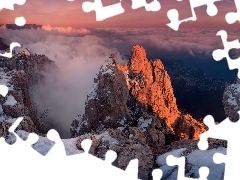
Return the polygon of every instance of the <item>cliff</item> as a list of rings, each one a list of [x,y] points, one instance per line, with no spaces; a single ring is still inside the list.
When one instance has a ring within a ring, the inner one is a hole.
[[[206,130],[205,125],[191,117],[191,115],[181,113],[178,109],[170,78],[162,63],[159,59],[151,61],[146,58],[146,53],[144,48],[138,45],[133,47],[129,62],[123,66],[114,62],[103,66],[94,81],[93,89],[89,94],[86,101],[85,114],[78,116],[74,121],[71,128],[72,138],[82,134],[93,131],[98,132],[108,128],[127,127],[132,127],[136,126],[144,130],[148,130],[148,133],[155,137],[157,133],[161,139],[165,137],[166,141],[162,142],[162,144],[168,143],[178,139],[192,139],[197,140],[199,135]],[[159,142],[159,138],[149,138],[153,141]]]
[[[115,60],[102,66],[99,72],[94,79],[94,83],[85,103],[85,113],[82,115],[79,114],[72,123],[70,130],[72,137],[79,137],[79,142],[86,138],[92,139],[94,144],[90,152],[98,157],[103,158],[105,152],[110,149],[118,152],[118,158],[115,163],[116,166],[125,169],[130,159],[135,158],[140,159],[139,179],[149,179],[151,171],[156,165],[153,160],[160,154],[168,151],[170,147],[178,148],[171,143],[184,139],[197,140],[200,134],[204,132],[207,128],[203,123],[196,120],[190,115],[179,111],[169,75],[165,69],[163,63],[159,59],[151,61],[146,58],[146,53],[143,47],[137,45],[133,47],[130,60],[127,64],[123,65],[118,64]],[[150,158],[146,159],[146,153]]]
[[[40,134],[36,128],[30,116],[31,114],[31,104],[28,92],[28,87],[26,75],[23,71],[18,71],[14,70],[6,72],[1,68],[0,69],[0,84],[8,86],[9,90],[9,91],[6,97],[4,97],[0,95],[0,137],[2,136],[6,138],[7,142],[12,143],[11,141],[8,141],[10,135],[8,131],[9,128],[12,124],[18,117],[22,116],[25,118],[24,119],[20,124],[17,129],[18,130],[23,130],[29,132],[33,132],[39,134]]]
[[[2,117],[3,120],[20,117],[21,116],[26,116],[29,122],[33,123],[34,127],[34,132],[42,133],[46,133],[49,129],[49,125],[45,120],[43,116],[45,114],[40,114],[37,110],[37,105],[31,100],[30,95],[30,90],[32,86],[44,82],[44,81],[52,71],[58,70],[57,66],[56,66],[54,61],[49,60],[45,55],[27,54],[23,52],[15,53],[12,58],[8,58],[0,57],[1,80],[0,84],[5,84],[10,87],[7,98],[1,97]],[[10,102],[10,104],[6,104],[6,102]],[[26,132],[30,132],[29,130]]]

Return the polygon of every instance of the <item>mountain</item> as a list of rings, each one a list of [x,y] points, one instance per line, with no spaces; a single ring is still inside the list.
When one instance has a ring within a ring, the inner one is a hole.
[[[2,25],[0,26],[4,26],[8,29],[15,30],[30,29],[35,29],[42,28],[42,25],[32,24],[26,24],[23,26],[18,26],[15,24],[5,24],[7,25]]]
[[[172,139],[171,134],[178,139],[198,139],[198,135],[205,130],[204,124],[192,118],[191,115],[185,113],[181,113],[178,109],[170,78],[161,61],[162,60],[149,61],[146,57],[146,53],[143,47],[137,45],[133,47],[130,62],[122,66],[114,62],[102,67],[99,73],[95,79],[92,91],[88,95],[86,102],[85,114],[77,117],[73,124],[71,131],[73,137],[85,133],[93,131],[100,132],[107,128],[116,128],[120,126],[124,127],[137,126],[139,127],[144,126],[146,128],[154,126],[152,130],[160,133],[159,127],[166,126],[165,130],[167,135],[166,139]],[[153,115],[155,120],[150,120]]]
[[[4,106],[4,102],[8,99],[3,98],[2,103],[3,115],[6,115],[6,119],[12,118],[16,118],[20,116],[28,116],[31,118],[37,129],[41,133],[46,133],[50,129],[48,124],[44,120],[43,114],[39,114],[37,108],[37,104],[34,103],[30,97],[30,90],[33,85],[37,85],[43,83],[45,79],[52,71],[57,70],[57,66],[56,66],[54,61],[49,60],[45,55],[39,55],[26,53],[26,51],[14,54],[11,58],[0,57],[1,78],[3,83],[6,82],[11,88],[9,92],[11,96],[11,102],[15,102],[10,106]]]
[[[11,134],[9,134],[8,130],[9,128],[16,119],[17,118],[24,115],[24,119],[20,124],[17,129],[18,130],[24,130],[28,132],[32,132],[36,133],[40,135],[30,116],[33,115],[31,109],[32,107],[30,99],[28,92],[28,85],[26,75],[24,71],[15,71],[17,70],[7,71],[1,67],[0,70],[0,84],[8,86],[9,90],[9,91],[6,97],[4,97],[0,95],[0,136],[2,136],[6,138],[6,140],[9,144],[13,143],[11,139]]]
[[[85,139],[92,139],[92,145],[89,152],[101,159],[105,159],[105,153],[109,150],[114,150],[118,155],[113,165],[125,170],[130,160],[137,158],[139,161],[139,178],[146,180],[151,179],[151,173],[153,169],[161,167],[164,171],[164,179],[176,179],[177,172],[176,168],[166,168],[166,154],[171,153],[181,155],[186,155],[188,159],[186,163],[186,173],[192,177],[197,177],[199,163],[192,160],[202,157],[198,150],[197,144],[198,136],[207,130],[207,128],[202,121],[194,119],[190,114],[179,110],[170,77],[161,60],[157,59],[153,61],[148,60],[145,49],[141,46],[137,45],[132,48],[131,56],[127,64],[123,65],[118,64],[117,60],[107,63],[101,67],[99,73],[96,75],[92,89],[88,95],[85,104],[85,113],[77,115],[70,128],[72,139],[63,139],[68,156],[69,155],[82,152],[81,142]],[[10,144],[14,143],[14,138],[8,132],[9,126],[20,116],[24,116],[26,120],[17,128],[17,133],[21,138],[26,139],[29,132],[36,132],[39,136],[39,141],[32,147],[44,156],[54,144],[44,136],[50,127],[43,114],[39,114],[35,105],[32,101],[29,91],[33,85],[42,85],[45,80],[52,71],[59,71],[54,62],[43,55],[30,54],[26,51],[17,53],[11,59],[0,57],[0,84],[4,84],[8,86],[10,90],[6,98],[0,96],[0,136],[4,136]],[[223,152],[226,145],[225,141],[211,139],[209,142],[209,149],[205,152],[207,158],[215,148],[220,148]],[[218,176],[210,175],[214,178]]]

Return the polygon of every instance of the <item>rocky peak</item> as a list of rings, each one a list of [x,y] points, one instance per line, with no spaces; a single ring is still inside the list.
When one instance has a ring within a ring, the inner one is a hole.
[[[206,126],[202,123],[194,119],[188,114],[182,114],[178,109],[171,82],[171,80],[161,60],[159,59],[152,61],[147,59],[145,49],[141,46],[137,45],[133,47],[131,57],[128,63],[123,66],[117,63],[109,63],[106,65],[101,67],[100,71],[94,81],[93,89],[89,94],[86,101],[85,114],[75,119],[70,130],[73,137],[90,132],[102,131],[109,128],[128,127],[137,127],[143,130],[148,141],[153,146],[160,146],[178,139],[198,139],[198,135],[206,130]]]
[[[114,64],[108,63],[103,65],[94,80],[94,83],[85,103],[85,112],[82,116],[78,116],[78,117],[74,122],[74,127],[71,128],[71,132],[73,136],[81,135],[88,132],[95,131],[99,132],[105,129],[110,128],[116,128],[122,126],[127,126],[131,124],[132,120],[127,108],[128,90],[127,86],[125,82],[125,78],[121,71],[120,72]]]
[[[178,109],[176,100],[172,86],[170,77],[165,69],[163,64],[161,60],[157,59],[153,61],[148,60],[146,56],[146,50],[141,46],[137,45],[133,47],[132,52],[131,58],[128,66],[122,66],[118,65],[119,70],[123,72],[127,81],[129,91],[131,97],[130,102],[127,107],[132,110],[132,114],[138,115],[136,119],[140,117],[143,111],[149,111],[157,114],[160,119],[164,120],[167,126],[173,132],[181,139],[187,139],[189,138],[198,139],[198,135],[203,132],[206,128],[204,124],[199,122],[194,119],[188,114],[182,114]],[[136,107],[136,100],[137,100],[139,108],[133,108],[131,107]]]
[[[142,47],[137,46],[133,48],[133,53],[134,55],[131,59],[130,71],[133,71],[133,76],[130,89],[132,94],[139,102],[151,107],[153,111],[158,114],[161,119],[167,118],[167,124],[170,125],[179,114],[176,102],[176,98],[174,96],[170,78],[161,61],[158,59],[152,62],[147,59],[145,51]],[[136,73],[135,67],[138,67],[138,73]],[[142,62],[138,66],[138,62]]]

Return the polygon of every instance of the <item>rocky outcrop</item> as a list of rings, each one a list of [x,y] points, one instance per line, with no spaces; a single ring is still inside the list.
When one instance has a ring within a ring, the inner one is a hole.
[[[131,94],[147,111],[153,112],[157,114],[160,119],[164,120],[168,128],[173,132],[181,139],[198,139],[199,134],[200,134],[206,130],[206,126],[202,123],[192,118],[189,114],[185,114],[181,113],[178,109],[171,82],[170,78],[162,63],[159,59],[152,61],[147,60],[145,49],[141,46],[133,46],[131,58],[128,65],[122,66],[118,65],[119,69],[124,73],[127,81],[128,88]],[[133,114],[139,114],[134,110]],[[132,107],[131,102],[128,107]]]
[[[138,175],[140,179],[149,179],[152,169],[154,161],[153,160],[153,155],[151,149],[147,144],[145,137],[142,131],[138,128],[134,127],[129,128],[108,129],[100,134],[87,134],[80,136],[77,143],[77,147],[81,150],[81,142],[85,139],[92,139],[92,145],[90,149],[89,153],[103,159],[105,155],[108,150],[112,150],[116,152],[118,156],[117,157],[113,164],[117,167],[125,170],[131,160],[137,158],[139,161],[139,173]]]
[[[141,128],[145,128],[148,141],[153,146],[160,146],[178,139],[198,139],[199,134],[200,134],[206,130],[206,126],[201,122],[197,121],[188,114],[183,114],[178,110],[172,87],[170,78],[162,63],[159,59],[152,61],[148,60],[144,48],[138,45],[133,47],[131,57],[128,64],[122,65],[118,64],[114,61],[102,67],[96,78],[95,78],[93,87],[86,100],[85,114],[78,116],[73,122],[71,128],[72,138],[91,131],[100,132],[107,128],[111,128],[137,126]]]
[[[85,104],[85,114],[81,116],[80,114],[73,122],[71,130],[71,133],[73,137],[87,133],[92,131],[96,132],[100,132],[104,130],[104,129],[122,127],[131,126],[133,125],[133,121],[130,115],[127,107],[128,91],[125,81],[125,77],[118,69],[115,65],[111,64],[106,65],[101,67],[100,71],[97,76],[94,80],[94,84],[91,91],[88,95]]]
[[[6,72],[5,73],[3,69],[0,69],[0,76],[1,74],[0,84],[8,86],[9,90],[7,96],[5,97],[1,96],[0,107],[0,136],[7,137],[9,133],[8,130],[14,121],[15,122],[16,118],[24,116],[24,119],[20,124],[17,129],[18,130],[24,130],[28,132],[33,132],[39,134],[30,116],[31,112],[30,111],[31,105],[29,96],[28,91],[28,83],[25,72],[23,71],[18,71],[14,70]]]
[[[224,109],[226,117],[229,117],[230,120],[234,122],[238,121],[239,120],[239,116],[237,112],[240,110],[240,80],[237,78],[235,82],[235,83],[232,84],[227,86],[225,89],[223,96],[223,100],[222,101],[224,105]]]
[[[55,62],[50,60],[49,58],[44,55],[31,54],[29,51],[25,50],[24,52],[13,53],[13,57],[11,58],[0,57],[0,68],[10,76],[11,76],[10,81],[10,86],[15,89],[10,89],[8,94],[11,100],[12,99],[17,102],[12,105],[6,105],[2,106],[5,114],[14,118],[21,116],[27,116],[31,117],[31,118],[39,132],[46,133],[50,128],[50,126],[46,119],[46,115],[47,115],[46,111],[40,112],[38,110],[38,104],[32,101],[33,97],[30,97],[30,91],[34,91],[33,87],[34,87],[40,84],[42,85],[53,73],[59,72],[59,70],[55,64]],[[4,79],[7,77],[5,76],[2,78]]]
[[[46,75],[47,73],[51,73],[53,71],[57,71],[58,69],[54,61],[51,61],[47,56],[34,54],[27,55],[23,52],[19,52],[19,53],[13,55],[13,57],[9,59],[8,58],[0,57],[0,67],[5,69],[8,71],[15,70],[19,71],[23,70],[26,74],[28,81],[28,86],[31,86],[39,83],[43,81],[47,77]]]
[[[85,104],[85,113],[76,117],[72,124],[70,129],[72,137],[79,137],[77,147],[81,147],[80,142],[87,138],[93,140],[93,145],[89,152],[98,157],[103,158],[106,151],[110,149],[117,152],[118,158],[115,162],[116,166],[124,169],[131,159],[138,158],[141,164],[139,177],[143,179],[149,179],[150,175],[150,170],[155,166],[153,160],[159,155],[179,147],[171,143],[176,142],[181,142],[180,140],[185,139],[190,140],[189,147],[198,139],[200,134],[208,129],[202,122],[196,120],[190,115],[185,113],[181,113],[178,109],[170,78],[160,59],[152,61],[147,59],[145,50],[140,46],[134,46],[132,50],[132,55],[127,65],[119,65],[115,60],[101,67],[100,72],[96,75],[92,89],[88,95]],[[148,156],[150,157],[148,160],[144,159]]]

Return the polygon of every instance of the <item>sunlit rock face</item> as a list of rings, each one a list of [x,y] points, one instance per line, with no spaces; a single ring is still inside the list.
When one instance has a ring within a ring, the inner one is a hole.
[[[145,49],[141,46],[137,45],[133,47],[132,52],[131,58],[128,65],[126,65],[123,67],[119,67],[125,75],[130,93],[138,102],[145,107],[145,111],[152,112],[156,114],[160,120],[159,121],[163,120],[171,131],[175,133],[176,136],[181,139],[198,139],[200,134],[206,130],[206,126],[202,123],[197,121],[188,114],[182,114],[178,109],[176,99],[174,95],[174,91],[171,84],[171,80],[161,60],[158,59],[151,61],[147,59]],[[142,114],[132,110],[135,112],[132,114]],[[129,107],[131,110],[131,103]]]
[[[127,127],[137,127],[141,128],[148,138],[148,142],[152,144],[152,146],[160,146],[178,139],[198,139],[200,134],[206,130],[206,126],[202,123],[197,121],[188,114],[182,114],[178,109],[176,100],[169,75],[165,69],[163,63],[159,59],[152,61],[147,59],[145,49],[141,46],[137,45],[132,48],[131,57],[128,63],[124,65],[118,64],[115,60],[111,63],[102,66],[94,81],[93,87],[86,100],[85,113],[82,115],[78,115],[72,124],[71,129],[72,138],[92,131],[96,132],[100,132],[108,128]]]
[[[198,140],[200,134],[204,132],[207,128],[203,123],[196,120],[190,114],[182,113],[178,110],[177,103],[171,83],[171,80],[160,59],[152,61],[147,59],[145,49],[138,45],[133,47],[131,57],[127,64],[121,65],[115,60],[102,66],[99,72],[94,79],[94,83],[85,103],[85,113],[76,117],[71,126],[71,136],[78,139],[77,147],[81,150],[81,141],[87,138],[92,140],[93,144],[90,150],[90,153],[100,158],[104,158],[106,151],[111,149],[117,152],[118,157],[114,164],[118,167],[124,169],[131,159],[138,158],[140,163],[139,168],[139,177],[142,179],[151,179],[151,171],[158,166],[155,161],[158,156],[172,150],[180,148],[181,143],[189,145],[189,149],[193,143],[195,146],[190,150],[196,150],[196,140]],[[186,139],[190,141],[182,141]]]

